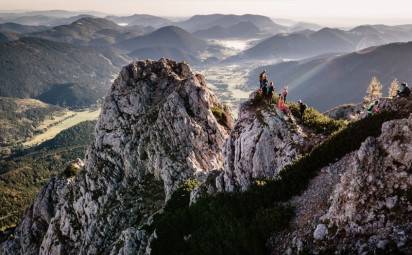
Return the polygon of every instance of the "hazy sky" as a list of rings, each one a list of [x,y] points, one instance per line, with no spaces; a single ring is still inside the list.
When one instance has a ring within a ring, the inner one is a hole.
[[[266,15],[275,18],[291,18],[301,20],[338,25],[346,25],[360,23],[386,23],[390,24],[405,23],[412,23],[412,0],[297,0],[0,0],[0,10],[30,9],[35,10],[57,9],[76,10],[93,10],[118,14],[145,13],[166,16],[187,16],[195,14],[222,13],[230,13],[241,14],[250,13]]]

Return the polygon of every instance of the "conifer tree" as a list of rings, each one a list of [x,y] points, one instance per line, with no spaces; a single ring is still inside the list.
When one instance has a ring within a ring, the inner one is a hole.
[[[399,89],[399,83],[397,79],[394,79],[391,84],[389,88],[388,95],[391,98],[393,98],[397,96],[397,93]]]
[[[367,90],[367,94],[364,98],[364,102],[365,104],[369,104],[376,100],[377,100],[382,97],[382,85],[381,83],[376,76],[374,76],[371,81]]]

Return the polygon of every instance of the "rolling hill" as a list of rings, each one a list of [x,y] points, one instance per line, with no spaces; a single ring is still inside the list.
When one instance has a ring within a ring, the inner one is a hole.
[[[197,31],[192,34],[198,37],[208,39],[234,39],[255,38],[260,36],[261,31],[255,24],[249,21],[241,22],[229,27],[216,26],[206,29]]]
[[[252,60],[256,60],[289,59],[296,59],[315,56],[326,53],[337,52],[349,52],[356,48],[353,38],[344,31],[336,29],[325,28],[317,32],[309,31],[305,31],[289,34],[278,34],[259,43],[255,46],[243,52],[236,56],[229,59],[228,61]]]
[[[91,15],[79,15],[71,17],[66,18],[41,15],[32,15],[28,16],[20,16],[9,18],[4,18],[4,22],[15,23],[28,26],[47,26],[51,27],[56,26],[67,24],[69,24],[81,18],[85,17],[89,17]]]
[[[312,57],[323,54],[340,52],[347,53],[369,47],[381,45],[396,42],[406,42],[412,40],[412,31],[409,26],[393,26],[395,27],[376,25],[377,26],[369,25],[355,28],[349,31],[346,31],[338,29],[324,28],[318,31],[312,31],[306,30],[294,33],[286,34],[278,34],[259,43],[255,46],[243,52],[236,56],[230,58],[226,61],[239,61],[244,60],[248,61],[261,60],[298,59]]]
[[[174,26],[168,26],[159,29],[149,34],[133,38],[119,43],[116,46],[124,50],[131,52],[144,48],[163,47],[170,48],[174,48],[185,51],[188,53],[192,54],[206,49],[208,45],[206,41],[203,40],[196,37],[190,33],[178,27]]]
[[[81,45],[110,45],[120,41],[141,35],[151,30],[149,30],[143,27],[135,26],[124,28],[107,19],[87,17],[86,18],[82,18],[68,25],[58,26],[48,30],[30,34],[30,36],[56,41]]]
[[[15,23],[2,23],[4,24],[0,24],[0,32],[14,33],[19,34],[24,34],[37,32],[42,31],[48,29],[48,27],[42,26],[28,26]]]
[[[75,46],[63,43],[54,42],[37,38],[24,38],[19,40],[0,44],[0,85],[0,96],[26,98],[35,98],[40,96],[58,84],[74,83],[80,86],[85,86],[94,92],[99,97],[104,95],[111,82],[113,75],[117,73],[120,65],[124,64],[127,60],[120,57],[112,52],[108,49],[101,50]]]
[[[155,28],[159,28],[163,26],[171,25],[172,23],[173,22],[167,19],[151,15],[141,14],[133,14],[135,15],[127,16],[107,16],[106,18],[118,24],[123,24],[129,26],[137,25],[138,26],[150,26]]]
[[[81,18],[94,16],[95,17],[102,17],[107,16],[107,14],[91,11],[78,11],[51,10],[49,11],[36,11],[20,12],[0,13],[0,21],[3,23],[9,22],[16,23],[23,25],[38,26],[49,26],[49,27],[62,25],[69,24]]]
[[[227,27],[233,26],[242,22],[251,22],[262,31],[268,32],[273,34],[286,31],[286,27],[279,25],[274,22],[269,18],[265,16],[248,14],[246,15],[233,15],[215,14],[210,15],[196,15],[187,20],[177,23],[176,25],[190,32],[195,32],[195,31],[208,29],[216,26]]]
[[[249,84],[255,88],[258,73],[263,69],[267,69],[271,78],[280,86],[289,85],[291,99],[301,99],[320,110],[325,111],[337,105],[349,103],[357,103],[361,101],[365,94],[372,76],[377,76],[381,81],[384,86],[383,92],[386,96],[390,82],[395,78],[406,81],[412,81],[412,62],[410,62],[412,55],[412,42],[407,43],[395,43],[382,46],[369,48],[356,52],[339,56],[326,56],[300,61],[296,61],[286,62],[270,66],[263,67],[256,70],[251,74]]]

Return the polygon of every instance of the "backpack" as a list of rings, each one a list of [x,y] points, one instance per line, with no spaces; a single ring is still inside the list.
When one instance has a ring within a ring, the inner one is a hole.
[[[404,91],[402,92],[408,97],[409,97],[411,93],[411,89],[410,91],[409,87],[405,87]]]
[[[273,94],[274,90],[273,86],[269,86],[268,89],[268,94]]]
[[[303,103],[301,104],[300,105],[300,109],[301,111],[305,111],[307,109],[307,105]]]

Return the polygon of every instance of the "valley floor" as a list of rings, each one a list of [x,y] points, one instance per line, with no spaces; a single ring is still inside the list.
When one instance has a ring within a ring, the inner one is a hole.
[[[243,102],[247,100],[251,92],[252,92],[250,88],[243,87],[246,82],[250,71],[247,67],[236,65],[220,65],[218,66],[213,66],[206,68],[202,70],[198,70],[201,74],[205,76],[209,86],[216,94],[223,103],[231,107],[235,115],[237,115],[239,105]]]
[[[29,140],[22,144],[25,146],[30,147],[41,143],[54,138],[57,134],[82,122],[90,120],[96,120],[100,113],[100,109],[95,110],[88,109],[81,111],[68,111],[63,115],[59,116],[52,120],[46,120],[39,126],[38,130],[46,130],[42,134],[36,135]]]

